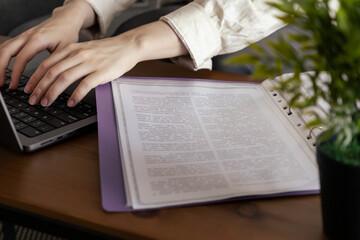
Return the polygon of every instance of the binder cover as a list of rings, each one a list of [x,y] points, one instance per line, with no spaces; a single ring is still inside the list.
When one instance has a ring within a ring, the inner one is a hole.
[[[116,119],[115,115],[111,83],[107,83],[96,88],[97,115],[98,121],[98,136],[100,180],[102,204],[103,209],[108,212],[120,212],[137,211],[126,205],[126,196],[121,163],[119,144],[117,133]],[[262,195],[239,197],[217,201],[204,203],[190,204],[191,205],[197,205],[218,202],[224,202],[260,198],[265,198],[286,196],[303,195],[315,194],[319,193],[319,190],[315,190],[311,191],[303,191],[287,192],[275,194]],[[185,80],[193,80],[191,79],[182,79]]]

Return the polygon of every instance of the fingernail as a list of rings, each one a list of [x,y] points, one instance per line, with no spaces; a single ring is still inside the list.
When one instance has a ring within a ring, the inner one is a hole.
[[[11,81],[9,86],[9,90],[10,89],[12,90],[16,88],[14,83]]]
[[[41,101],[41,105],[45,107],[46,107],[49,101],[48,100],[45,96]]]
[[[68,107],[74,107],[75,105],[75,101],[71,99],[68,101]]]
[[[36,104],[37,100],[37,96],[36,95],[32,95],[31,97],[30,95],[29,103],[32,105]]]
[[[33,89],[33,86],[31,84],[27,84],[25,87],[24,92],[27,93],[31,93]]]

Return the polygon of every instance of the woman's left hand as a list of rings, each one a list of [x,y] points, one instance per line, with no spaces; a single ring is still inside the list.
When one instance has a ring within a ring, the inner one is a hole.
[[[121,76],[135,66],[138,62],[146,60],[178,56],[187,54],[187,51],[176,35],[166,23],[159,21],[137,28],[115,37],[80,43],[74,43],[70,44],[61,50],[55,52],[42,62],[39,67],[31,77],[25,88],[25,92],[31,94],[29,101],[30,104],[36,104],[40,102],[42,106],[50,106],[63,91],[73,83],[78,80],[82,79],[80,83],[74,91],[68,101],[68,106],[73,107],[84,98],[90,90],[97,86],[113,80]]]
[[[69,107],[74,106],[84,98],[89,91],[98,85],[108,82],[122,75],[133,67],[139,61],[138,56],[136,43],[120,36],[116,37],[80,43],[74,43],[70,44],[61,51],[56,52],[43,61],[35,72],[31,77],[25,88],[25,92],[32,93],[29,99],[30,104],[36,104],[40,102],[42,106],[50,106],[62,92],[74,82],[82,78],[83,79],[74,91],[68,101]]]

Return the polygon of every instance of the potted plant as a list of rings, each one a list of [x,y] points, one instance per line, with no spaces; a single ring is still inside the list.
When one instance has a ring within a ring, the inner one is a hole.
[[[286,94],[292,94],[288,104],[302,112],[312,112],[315,118],[307,124],[307,128],[324,127],[324,131],[317,139],[317,159],[320,175],[323,224],[325,233],[331,239],[360,239],[360,26],[360,0],[340,0],[336,1],[324,0],[280,0],[269,4],[280,10],[279,18],[285,23],[298,27],[303,32],[298,34],[290,34],[268,42],[270,49],[254,44],[252,53],[235,56],[227,61],[234,64],[252,63],[256,68],[254,75],[269,78],[273,78],[282,74],[284,67],[291,68],[293,75],[289,78],[277,78],[278,90]],[[325,115],[317,114],[313,109],[318,105],[320,100],[329,106]],[[301,77],[305,71],[310,81],[310,92],[300,91],[304,83]],[[318,77],[327,72],[328,81],[320,81]],[[291,45],[295,43],[298,47],[296,49]]]

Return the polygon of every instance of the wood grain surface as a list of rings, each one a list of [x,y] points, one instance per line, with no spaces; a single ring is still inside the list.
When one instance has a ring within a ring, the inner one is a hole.
[[[81,227],[118,237],[130,239],[232,239],[264,239],[271,240],[285,239],[300,240],[325,239],[322,230],[320,200],[319,195],[240,201],[226,203],[127,213],[108,213],[102,210],[101,203],[98,160],[98,152],[97,131],[95,129],[82,135],[31,154],[15,153],[0,145],[0,204],[41,215],[45,217],[62,221]],[[205,70],[196,72],[166,63],[152,61],[139,64],[126,75],[140,76],[181,77],[204,78],[237,81],[257,81],[240,75]]]

